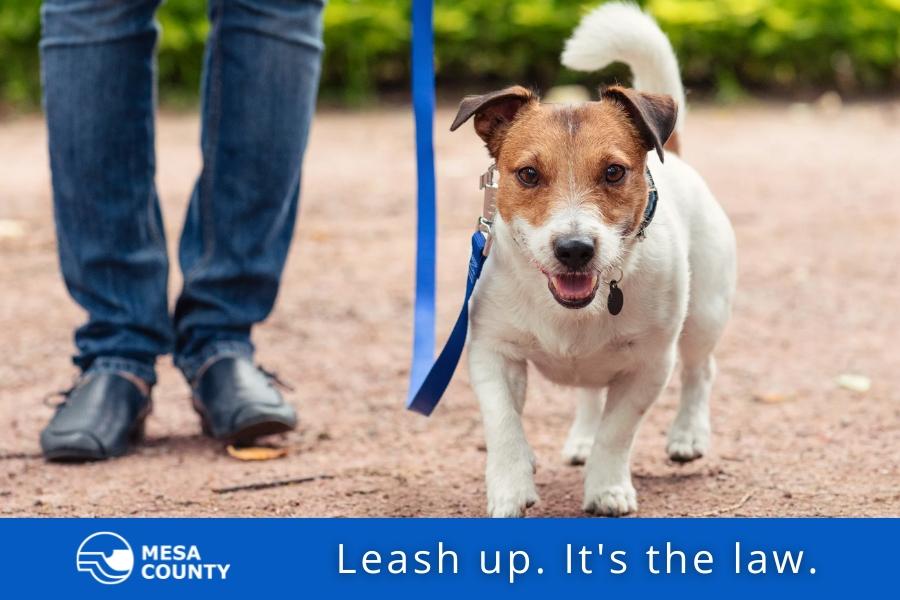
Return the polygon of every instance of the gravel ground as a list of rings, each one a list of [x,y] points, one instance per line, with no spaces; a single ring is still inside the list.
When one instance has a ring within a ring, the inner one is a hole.
[[[34,116],[0,123],[0,467],[0,515],[218,515],[477,516],[484,514],[484,454],[478,409],[462,367],[436,414],[429,420],[402,410],[409,352],[414,241],[412,119],[407,109],[362,113],[324,112],[317,117],[306,165],[302,214],[276,311],[256,332],[260,361],[297,387],[289,396],[302,414],[300,430],[272,441],[289,448],[288,458],[251,464],[230,458],[221,446],[202,437],[183,382],[167,358],[161,361],[147,441],[129,456],[103,464],[48,465],[39,457],[38,433],[53,411],[41,402],[47,392],[67,387],[73,377],[71,331],[84,317],[67,296],[57,270],[43,124]],[[665,429],[675,413],[678,383],[674,381],[644,423],[635,450],[634,471],[641,516],[714,515],[900,515],[900,371],[895,343],[900,329],[900,213],[893,157],[900,156],[900,101],[822,109],[764,104],[728,109],[698,106],[689,116],[683,144],[685,157],[702,172],[732,219],[739,239],[740,279],[734,317],[717,353],[720,369],[713,400],[714,447],[710,456],[684,467],[667,461],[664,451]],[[439,112],[437,141],[441,239],[439,273],[441,337],[448,332],[462,295],[470,231],[481,202],[476,179],[488,162],[472,130],[446,133],[453,112],[449,107]],[[524,422],[540,461],[536,480],[542,499],[530,516],[580,516],[582,469],[564,465],[559,454],[575,405],[568,392],[534,376]],[[191,185],[199,167],[196,117],[165,114],[159,119],[159,183],[171,248],[175,246]],[[847,373],[866,375],[873,382],[868,392],[852,392],[837,385],[834,378]],[[317,479],[270,489],[218,493],[224,487],[311,477]],[[180,287],[177,272],[170,283],[173,295]]]

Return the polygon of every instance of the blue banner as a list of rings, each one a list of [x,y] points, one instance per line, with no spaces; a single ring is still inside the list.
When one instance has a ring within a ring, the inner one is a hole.
[[[333,597],[398,598],[477,598],[497,594],[544,598],[570,593],[589,593],[592,598],[621,593],[639,599],[658,592],[660,598],[705,597],[733,598],[898,597],[900,519],[564,519],[488,520],[476,519],[0,519],[0,598],[249,598],[270,595],[285,598]]]

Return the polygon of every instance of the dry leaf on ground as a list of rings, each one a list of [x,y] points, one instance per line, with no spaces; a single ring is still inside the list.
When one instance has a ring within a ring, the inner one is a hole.
[[[794,399],[793,394],[790,394],[778,392],[763,392],[754,394],[753,399],[757,402],[765,404],[776,404],[786,402]]]

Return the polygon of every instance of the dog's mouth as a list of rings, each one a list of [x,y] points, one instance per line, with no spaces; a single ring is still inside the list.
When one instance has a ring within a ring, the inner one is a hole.
[[[599,286],[599,278],[597,272],[582,273],[575,272],[553,275],[548,275],[548,287],[555,300],[564,307],[574,309],[583,308],[592,302]]]

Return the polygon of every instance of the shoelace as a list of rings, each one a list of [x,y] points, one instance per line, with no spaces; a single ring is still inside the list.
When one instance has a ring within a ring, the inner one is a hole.
[[[294,387],[283,380],[279,376],[276,371],[270,371],[260,365],[256,365],[257,369],[267,377],[271,382],[275,384],[279,387],[286,391],[292,392],[296,391]]]

